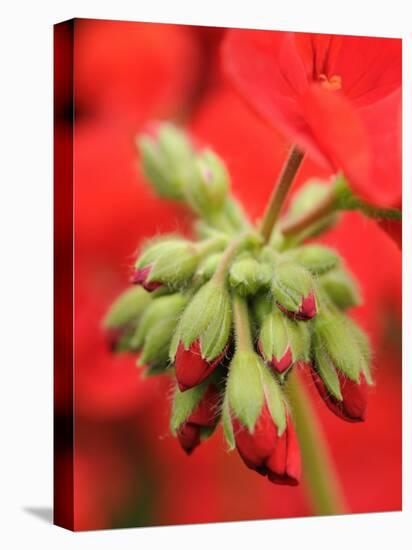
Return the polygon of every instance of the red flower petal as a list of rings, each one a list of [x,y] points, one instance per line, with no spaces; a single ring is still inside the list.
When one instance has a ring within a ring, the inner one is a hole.
[[[296,433],[293,426],[292,420],[288,417],[286,430],[278,440],[275,452],[270,457],[266,464],[268,469],[268,479],[274,483],[293,486],[298,484],[301,476],[301,459],[300,450]]]
[[[277,428],[265,402],[252,434],[242,426],[237,419],[233,419],[233,424],[237,450],[247,466],[263,475],[267,475],[270,481],[278,484],[295,485],[299,484],[301,465],[298,441],[290,418],[288,417],[286,429],[279,438]]]
[[[400,94],[401,76],[401,41],[392,39],[275,32],[234,30],[228,33],[223,50],[224,68],[231,82],[257,113],[274,126],[280,128],[316,160],[336,171],[343,170],[357,194],[367,202],[387,208],[395,206],[400,200]],[[334,78],[342,91],[330,90]]]

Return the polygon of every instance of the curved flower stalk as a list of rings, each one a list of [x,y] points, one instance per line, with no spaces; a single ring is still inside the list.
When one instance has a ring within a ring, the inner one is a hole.
[[[324,183],[309,181],[293,199],[285,216],[281,217],[282,206],[299,164],[285,167],[263,219],[256,229],[230,194],[230,178],[222,160],[209,150],[196,152],[182,131],[169,126],[158,128],[158,137],[139,138],[145,172],[155,191],[164,197],[180,200],[196,213],[195,238],[161,237],[147,243],[136,260],[132,280],[135,286],[118,299],[106,317],[105,327],[128,335],[116,350],[139,354],[138,365],[146,367],[145,375],[166,373],[175,381],[170,428],[186,453],[190,454],[222,424],[229,448],[236,450],[247,467],[267,477],[270,482],[293,486],[300,482],[301,470],[320,471],[319,454],[308,452],[309,437],[304,433],[316,433],[304,420],[308,401],[300,405],[295,427],[294,411],[287,399],[290,375],[298,369],[310,369],[317,388],[329,409],[341,418],[351,422],[365,420],[368,388],[372,381],[370,371],[371,355],[366,335],[347,316],[348,309],[360,303],[360,291],[337,251],[308,240],[323,233],[339,221],[337,212],[328,212],[304,225],[295,222],[315,204],[324,200]],[[323,485],[322,496],[330,513],[338,510],[334,493],[335,482],[329,492]],[[301,464],[301,446],[304,458],[317,464]],[[314,415],[306,414],[308,424]],[[331,469],[328,479],[335,477]]]

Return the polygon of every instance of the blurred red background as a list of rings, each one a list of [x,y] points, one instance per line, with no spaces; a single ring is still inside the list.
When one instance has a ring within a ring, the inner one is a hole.
[[[219,63],[219,45],[225,30],[213,28],[89,20],[74,20],[74,97],[75,113],[74,146],[75,315],[74,428],[74,526],[76,530],[122,527],[304,516],[312,515],[303,484],[297,488],[276,486],[246,468],[235,453],[227,453],[220,429],[188,458],[168,430],[171,387],[167,377],[142,379],[132,356],[111,356],[106,345],[100,322],[111,301],[126,287],[134,253],[142,240],[157,233],[179,230],[189,232],[190,216],[179,206],[156,199],[140,173],[134,138],[153,119],[168,119],[185,125],[197,139],[212,146],[225,160],[232,178],[232,188],[253,219],[260,217],[290,145],[283,137],[262,123],[224,82]],[[351,513],[397,510],[401,509],[401,255],[395,244],[375,223],[351,212],[323,240],[338,249],[361,284],[365,303],[353,313],[372,338],[376,385],[371,392],[367,421],[362,424],[347,424],[330,414],[315,392],[311,392],[328,439]],[[63,139],[71,125],[71,100],[58,85],[60,77],[57,71],[56,120],[56,140]],[[311,176],[330,176],[306,158],[295,188]],[[56,419],[67,414],[63,391],[56,391]],[[61,449],[61,458],[70,460],[71,448]],[[64,45],[56,44],[56,60]],[[62,499],[70,492],[69,482]]]

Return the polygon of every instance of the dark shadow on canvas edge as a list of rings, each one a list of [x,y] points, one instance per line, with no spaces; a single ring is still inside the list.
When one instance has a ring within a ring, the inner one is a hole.
[[[23,508],[23,511],[47,523],[52,524],[53,524],[53,509],[50,507],[46,507],[28,506]]]

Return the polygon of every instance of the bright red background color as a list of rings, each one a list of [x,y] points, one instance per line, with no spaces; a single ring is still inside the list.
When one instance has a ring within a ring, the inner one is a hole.
[[[127,284],[134,255],[142,240],[157,233],[179,230],[189,232],[189,216],[182,207],[156,199],[140,172],[133,138],[153,119],[171,119],[183,123],[200,142],[210,144],[225,160],[231,174],[233,190],[253,219],[260,217],[290,144],[259,120],[225,83],[219,68],[219,43],[225,30],[194,27],[87,20],[76,20],[74,36],[74,96],[76,112],[74,138],[75,359],[74,526],[77,530],[135,526],[305,516],[312,515],[303,484],[297,488],[275,486],[246,468],[235,453],[228,453],[220,430],[188,458],[168,431],[171,388],[167,377],[142,379],[132,356],[111,356],[106,346],[100,322],[109,304]],[[323,239],[339,250],[362,286],[365,304],[353,314],[370,334],[373,344],[376,385],[371,391],[367,422],[360,425],[347,424],[330,414],[315,392],[311,390],[335,460],[351,513],[401,509],[401,255],[395,244],[372,222],[353,212],[344,216],[341,223]],[[310,177],[329,176],[306,158],[296,187]],[[58,102],[58,128],[70,127],[69,106],[64,100]],[[56,399],[56,418],[65,418],[65,402]]]

